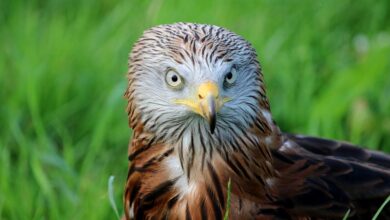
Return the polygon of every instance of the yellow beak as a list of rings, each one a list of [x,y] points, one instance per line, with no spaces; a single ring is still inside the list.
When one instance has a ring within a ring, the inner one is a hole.
[[[226,101],[231,101],[227,98],[220,99],[218,87],[216,83],[212,82],[206,82],[198,86],[196,95],[191,99],[185,99],[175,100],[175,103],[185,105],[191,108],[195,112],[204,117],[208,122],[210,126],[211,133],[213,133],[216,125],[216,114]]]

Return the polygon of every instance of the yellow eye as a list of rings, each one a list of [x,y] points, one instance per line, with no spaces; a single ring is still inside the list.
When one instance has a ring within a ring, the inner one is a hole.
[[[182,78],[178,73],[173,70],[169,70],[166,74],[166,75],[165,79],[167,84],[172,87],[178,89],[182,87],[183,86],[183,82]]]
[[[224,84],[224,85],[228,87],[229,86],[230,86],[235,82],[237,77],[237,73],[235,68],[233,68],[225,75]]]

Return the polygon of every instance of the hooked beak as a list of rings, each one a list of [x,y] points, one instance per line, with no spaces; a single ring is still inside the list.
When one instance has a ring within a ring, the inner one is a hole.
[[[195,99],[191,99],[175,100],[176,103],[185,105],[190,107],[194,112],[199,114],[207,120],[209,124],[211,133],[213,134],[216,126],[216,119],[217,121],[216,115],[217,113],[223,105],[225,103],[231,100],[230,98],[219,98],[219,92],[217,84],[213,82],[206,82],[198,86],[197,93]]]

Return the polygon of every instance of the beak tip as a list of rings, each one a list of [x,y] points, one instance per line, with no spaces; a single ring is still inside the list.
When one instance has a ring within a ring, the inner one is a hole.
[[[214,133],[216,126],[216,118],[217,117],[213,116],[210,121],[209,124],[210,122],[210,128],[211,134],[215,134]]]
[[[210,128],[211,134],[214,134],[215,129],[216,125],[216,106],[215,99],[209,97],[209,103],[208,116]]]
[[[215,127],[210,127],[211,134],[214,134]]]

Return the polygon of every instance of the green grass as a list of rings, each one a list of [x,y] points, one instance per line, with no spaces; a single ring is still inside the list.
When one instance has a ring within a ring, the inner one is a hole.
[[[348,210],[345,214],[342,220],[347,220],[349,216],[351,210],[349,208]]]
[[[15,1],[5,0],[0,3],[0,219],[115,219],[116,215],[110,206],[107,191],[107,179],[114,174],[115,201],[121,214],[122,192],[127,172],[127,145],[131,132],[127,124],[125,109],[126,103],[122,96],[126,87],[127,56],[134,42],[146,28],[157,24],[187,21],[220,25],[239,33],[252,43],[257,50],[263,67],[274,117],[283,130],[346,140],[375,149],[390,152],[390,13],[390,3],[385,0],[373,2],[368,0],[356,1],[307,1],[244,1],[222,0],[210,2],[205,0],[193,2],[168,0],[140,1],[94,1],[90,0],[76,1],[49,0]]]
[[[374,220],[378,219],[379,216],[383,210],[390,201],[390,194],[383,203],[378,209],[374,216],[373,216],[372,220]]]
[[[379,216],[383,210],[390,201],[390,195],[389,195],[378,209],[372,218],[372,220],[377,220]],[[345,215],[344,214],[343,220],[347,220],[349,216],[351,210],[349,208],[348,210]]]
[[[231,179],[229,179],[227,186],[227,196],[226,205],[227,203],[226,207],[226,211],[224,215],[224,220],[228,220],[229,219],[229,215],[231,207]]]

